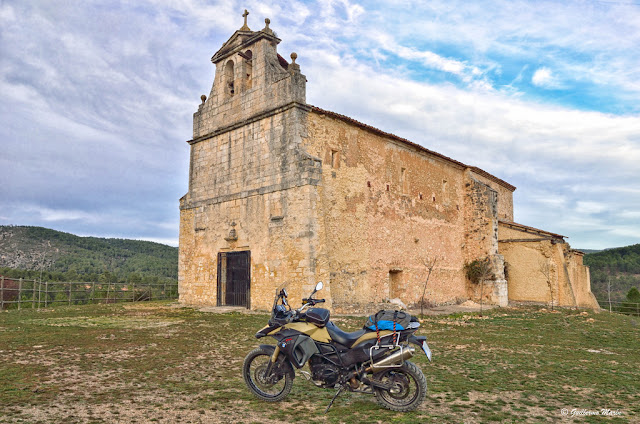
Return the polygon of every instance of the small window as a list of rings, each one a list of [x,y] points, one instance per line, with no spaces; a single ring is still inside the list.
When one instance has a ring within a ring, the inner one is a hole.
[[[388,292],[389,299],[394,299],[392,298],[400,297],[403,291],[403,275],[401,270],[394,269],[389,271],[389,294]]]
[[[235,94],[234,73],[234,63],[230,59],[225,66],[225,70],[224,74],[225,78],[225,90],[227,97],[231,97]]]
[[[407,194],[408,192],[408,185],[406,175],[406,168],[401,168],[400,181],[402,190],[402,194]]]
[[[340,164],[340,160],[339,153],[337,150],[332,150],[331,153],[331,167],[335,169],[338,169]]]
[[[448,187],[448,183],[446,179],[442,181],[442,194],[443,202],[446,204],[448,204],[448,198],[449,198],[447,189]]]
[[[252,61],[252,52],[251,50],[247,50],[244,55],[245,77],[245,89],[250,89],[252,86],[252,71],[253,66]]]

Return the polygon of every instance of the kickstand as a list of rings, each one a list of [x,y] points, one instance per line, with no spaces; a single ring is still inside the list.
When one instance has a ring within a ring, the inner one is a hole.
[[[343,390],[345,386],[343,385],[342,384],[330,402],[326,409],[324,413],[326,414],[328,412],[335,400],[340,394]]]

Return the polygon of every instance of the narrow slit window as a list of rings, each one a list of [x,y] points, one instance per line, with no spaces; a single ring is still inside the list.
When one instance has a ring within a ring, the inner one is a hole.
[[[232,97],[235,93],[234,69],[234,63],[230,59],[225,66],[225,83],[226,93],[227,97]]]
[[[244,59],[245,59],[244,63],[245,69],[245,88],[248,89],[252,88],[252,75],[253,71],[252,56],[252,52],[251,50],[247,50],[244,54]]]
[[[408,192],[408,186],[406,174],[407,174],[406,169],[407,168],[401,168],[400,179],[401,186],[402,190],[402,194],[407,194]]]
[[[338,169],[340,164],[339,152],[336,150],[332,150],[331,153],[331,167],[335,169]]]

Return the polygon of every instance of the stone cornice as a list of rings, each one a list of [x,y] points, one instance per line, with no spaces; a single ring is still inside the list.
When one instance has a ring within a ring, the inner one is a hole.
[[[211,60],[214,64],[232,55],[236,52],[244,47],[255,43],[262,38],[266,38],[268,40],[278,44],[281,40],[273,35],[263,31],[251,32],[237,30],[231,37],[212,57]],[[230,46],[235,40],[237,37],[245,36],[250,37],[235,47]]]
[[[186,141],[191,145],[214,137],[239,128],[257,121],[286,111],[295,108],[308,112],[311,110],[311,106],[297,102],[292,102],[285,105],[259,113],[227,126],[221,127],[211,132],[199,137]]]
[[[216,204],[244,198],[276,192],[293,188],[306,186],[308,185],[317,186],[321,184],[320,178],[308,177],[310,178],[302,178],[295,181],[285,182],[257,188],[240,192],[217,196],[206,200],[186,201],[180,205],[180,210],[187,210]]]

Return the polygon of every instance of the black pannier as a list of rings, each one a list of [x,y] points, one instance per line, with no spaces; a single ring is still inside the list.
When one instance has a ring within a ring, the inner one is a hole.
[[[310,308],[306,313],[306,321],[312,323],[321,327],[325,326],[329,321],[330,317],[330,313],[328,309],[320,308]]]

